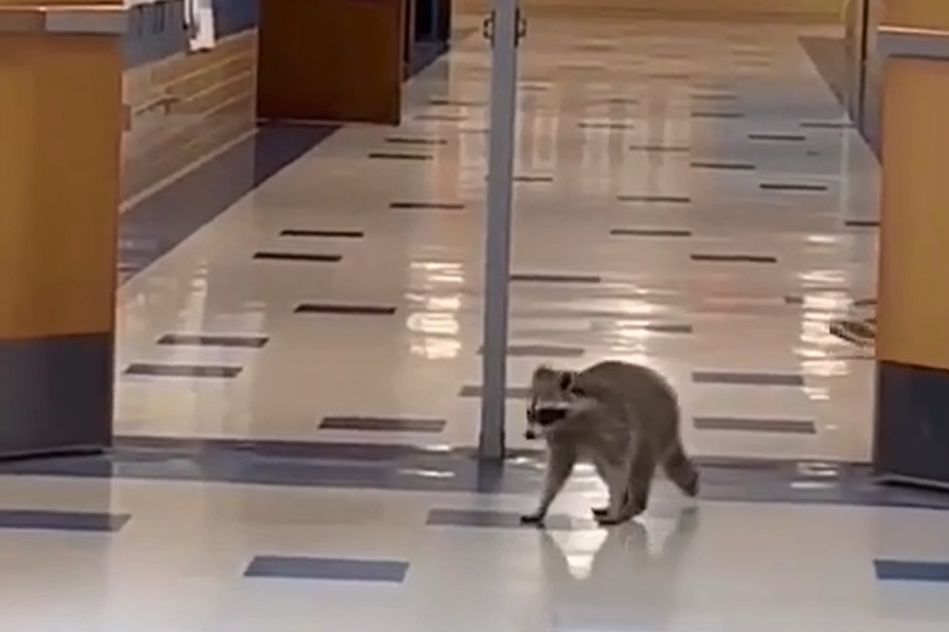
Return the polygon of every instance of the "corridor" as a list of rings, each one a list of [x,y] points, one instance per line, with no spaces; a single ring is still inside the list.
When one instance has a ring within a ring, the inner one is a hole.
[[[25,569],[16,584],[0,590],[0,627],[19,632],[302,632],[316,629],[349,632],[841,632],[943,632],[949,611],[949,497],[872,486],[865,465],[871,452],[873,364],[866,352],[829,334],[829,322],[873,305],[878,165],[806,52],[808,38],[836,37],[828,27],[674,22],[568,22],[532,19],[520,66],[515,198],[508,435],[515,456],[500,470],[471,459],[478,432],[489,52],[475,24],[462,24],[451,51],[412,80],[402,126],[298,131],[326,138],[219,214],[209,205],[225,164],[242,173],[262,167],[225,155],[190,176],[190,203],[129,209],[119,315],[116,450],[112,456],[0,464],[0,556]],[[592,526],[587,508],[603,496],[591,470],[578,471],[546,533],[517,526],[517,513],[530,510],[540,486],[539,446],[522,441],[523,385],[538,362],[576,368],[605,358],[628,359],[660,368],[680,391],[685,443],[701,464],[704,490],[698,502],[687,501],[661,480],[653,506],[639,522],[607,531]],[[301,138],[284,130],[274,152]]]

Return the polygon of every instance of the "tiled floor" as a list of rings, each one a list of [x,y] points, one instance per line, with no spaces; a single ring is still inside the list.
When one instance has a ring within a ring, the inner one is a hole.
[[[265,630],[612,632],[944,631],[949,612],[949,497],[873,486],[863,465],[870,453],[872,366],[861,351],[828,334],[828,323],[873,296],[877,165],[809,60],[798,38],[827,34],[821,28],[673,23],[583,23],[534,20],[522,59],[517,166],[509,434],[516,452],[503,468],[470,458],[477,434],[488,58],[484,43],[473,35],[411,82],[405,120],[400,129],[270,130],[124,215],[123,265],[130,278],[121,291],[116,451],[110,455],[0,465],[0,559],[5,559],[0,627],[21,632],[257,632]],[[701,464],[704,491],[698,503],[686,502],[663,482],[644,520],[608,531],[594,528],[587,511],[603,492],[589,470],[579,471],[544,532],[518,527],[517,514],[530,508],[539,485],[539,456],[519,441],[523,382],[538,361],[575,367],[604,358],[624,358],[653,364],[674,380],[684,404],[684,439]],[[220,214],[242,183],[269,177],[259,188]],[[274,176],[276,169],[322,138],[321,143]]]

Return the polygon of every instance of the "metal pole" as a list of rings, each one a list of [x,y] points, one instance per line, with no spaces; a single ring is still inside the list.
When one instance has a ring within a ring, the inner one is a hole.
[[[506,406],[509,288],[511,249],[512,199],[512,175],[514,160],[518,22],[518,0],[494,0],[494,11],[491,19],[492,69],[491,77],[485,258],[481,421],[479,443],[479,456],[484,459],[502,459],[505,454],[505,412]]]

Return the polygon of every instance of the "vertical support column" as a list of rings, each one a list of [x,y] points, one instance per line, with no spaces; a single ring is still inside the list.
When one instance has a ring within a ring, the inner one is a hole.
[[[949,180],[946,168],[949,156],[949,30],[883,27],[878,34],[879,52],[884,59],[881,139],[882,179],[878,306],[877,311],[877,404],[873,459],[874,469],[882,480],[928,485],[949,490],[949,288],[946,279],[949,261],[946,237],[949,233]]]
[[[14,4],[0,0],[0,458],[107,448],[112,434],[114,332],[121,133],[124,117],[122,102],[122,41],[127,19],[122,1],[76,3],[62,0],[34,6],[23,0]]]
[[[495,0],[493,15],[484,24],[492,46],[492,60],[485,257],[482,382],[483,386],[479,446],[479,457],[486,459],[502,459],[505,454],[505,430],[510,267],[511,251],[512,203],[516,98],[518,21],[517,0]]]

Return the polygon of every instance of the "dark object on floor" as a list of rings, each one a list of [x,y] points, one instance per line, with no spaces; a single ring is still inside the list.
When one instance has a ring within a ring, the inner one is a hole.
[[[866,319],[844,319],[832,321],[830,325],[830,333],[835,336],[855,345],[862,347],[869,347],[875,345],[876,331],[876,318],[868,318]]]

